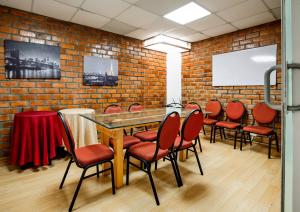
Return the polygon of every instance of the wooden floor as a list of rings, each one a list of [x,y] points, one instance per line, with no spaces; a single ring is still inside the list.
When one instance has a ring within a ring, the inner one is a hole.
[[[112,196],[110,177],[91,178],[84,180],[74,207],[76,211],[200,211],[208,212],[219,211],[252,211],[268,211],[275,212],[280,211],[280,172],[281,162],[278,154],[273,149],[273,159],[267,159],[267,147],[255,143],[251,148],[247,145],[242,152],[238,149],[234,150],[231,141],[224,143],[219,142],[212,144],[202,138],[203,152],[199,154],[204,171],[204,176],[201,176],[194,156],[190,153],[187,161],[179,163],[184,185],[180,189],[176,185],[171,165],[168,161],[158,163],[159,169],[153,172],[154,181],[157,189],[161,205],[156,206],[148,178],[145,173],[131,168],[130,185],[117,190],[116,194]],[[57,189],[68,162],[62,159],[54,161],[52,167],[43,167],[36,170],[29,169],[24,171],[16,170],[11,170],[3,164],[0,168],[0,211],[67,211],[81,172],[76,166],[72,167],[62,190]]]

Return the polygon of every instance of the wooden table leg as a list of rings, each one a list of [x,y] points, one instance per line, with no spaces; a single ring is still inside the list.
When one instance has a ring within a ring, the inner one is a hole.
[[[100,138],[101,143],[107,146],[109,146],[109,136],[102,132],[101,131]],[[102,169],[106,169],[110,167],[110,164],[108,163],[103,163],[102,165]],[[110,171],[107,171],[103,173],[103,176],[107,176],[110,175]]]
[[[184,151],[180,151],[179,154],[179,160],[181,161],[185,161],[187,157],[187,150],[182,150]]]
[[[115,131],[114,142],[114,166],[115,182],[116,188],[119,188],[123,186],[123,159],[124,161],[123,154],[123,131],[122,129]]]

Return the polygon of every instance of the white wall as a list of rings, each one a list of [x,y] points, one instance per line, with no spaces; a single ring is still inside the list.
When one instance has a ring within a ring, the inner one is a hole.
[[[167,53],[167,104],[172,103],[173,101],[182,103],[181,102],[181,68],[182,60],[181,53],[177,52],[171,52]]]

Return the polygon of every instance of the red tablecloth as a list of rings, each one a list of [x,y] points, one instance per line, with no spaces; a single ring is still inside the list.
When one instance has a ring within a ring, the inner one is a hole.
[[[61,146],[62,144],[62,137],[58,125],[59,120],[56,112],[46,111],[31,111],[29,112],[24,112],[16,114],[14,118],[13,134],[12,138],[11,149],[11,164],[16,165],[22,166],[28,163],[32,162],[34,166],[47,165],[49,164],[50,160],[56,156],[56,147]]]

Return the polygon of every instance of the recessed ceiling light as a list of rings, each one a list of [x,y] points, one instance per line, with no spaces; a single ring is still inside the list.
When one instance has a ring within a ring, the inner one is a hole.
[[[197,4],[193,2],[191,2],[187,4],[163,16],[166,18],[183,25],[184,24],[188,23],[206,16],[212,13]]]

